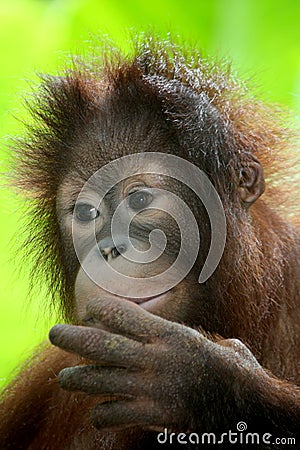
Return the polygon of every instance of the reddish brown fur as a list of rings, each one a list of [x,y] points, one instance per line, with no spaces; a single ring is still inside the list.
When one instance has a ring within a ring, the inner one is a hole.
[[[91,409],[100,400],[78,393],[72,394],[62,391],[57,384],[57,374],[63,367],[83,364],[83,359],[55,348],[47,348],[24,368],[21,375],[14,382],[7,393],[7,402],[11,405],[1,417],[1,448],[6,449],[46,449],[75,448],[82,449],[105,448],[128,449],[141,448],[138,442],[146,437],[148,433],[143,433],[139,430],[133,430],[128,433],[128,439],[124,440],[124,433],[108,434],[104,435],[93,428],[89,421]],[[11,435],[8,441],[2,431],[10,428],[12,423],[18,434]],[[24,393],[23,397],[18,394],[21,389]]]

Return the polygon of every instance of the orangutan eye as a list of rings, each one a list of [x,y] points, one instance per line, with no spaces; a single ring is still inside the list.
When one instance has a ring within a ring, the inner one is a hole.
[[[134,192],[133,192],[128,195],[128,203],[129,207],[135,211],[138,211],[143,209],[150,205],[153,199],[153,195],[149,192],[145,190],[139,190]]]
[[[81,222],[87,222],[95,220],[99,215],[99,211],[92,205],[83,203],[81,204],[76,204],[74,210],[74,214],[77,220]]]

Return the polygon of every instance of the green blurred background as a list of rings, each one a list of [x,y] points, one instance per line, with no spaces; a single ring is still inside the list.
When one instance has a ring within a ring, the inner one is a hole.
[[[188,42],[195,43],[208,55],[224,56],[230,58],[241,77],[254,80],[262,97],[292,108],[298,121],[300,108],[300,2],[292,0],[281,1],[271,0],[165,0],[141,1],[130,0],[0,0],[0,144],[1,172],[6,170],[8,156],[7,145],[9,135],[17,135],[23,129],[15,117],[27,118],[20,98],[29,90],[28,81],[36,81],[35,72],[56,72],[70,52],[77,53],[86,46],[92,35],[107,34],[122,45],[129,30],[141,31],[151,29],[163,34],[169,31],[179,35]],[[45,305],[46,293],[36,289],[32,301],[28,302],[29,269],[17,255],[23,219],[18,201],[10,191],[3,186],[0,191],[1,213],[0,238],[0,278],[1,282],[0,299],[0,386],[8,380],[14,366],[31,353],[34,345],[47,337],[47,329],[56,322],[54,317],[47,318]]]

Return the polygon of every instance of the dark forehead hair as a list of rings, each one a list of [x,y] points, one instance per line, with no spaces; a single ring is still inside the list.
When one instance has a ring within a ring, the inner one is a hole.
[[[253,155],[258,155],[270,173],[276,172],[276,155],[287,144],[288,132],[281,125],[280,117],[276,111],[253,99],[242,85],[237,82],[226,64],[208,61],[196,50],[184,47],[173,42],[148,37],[134,42],[134,51],[126,57],[117,48],[105,46],[88,64],[75,57],[71,66],[62,76],[42,76],[40,87],[35,96],[35,101],[28,106],[34,119],[30,126],[30,138],[25,138],[17,150],[19,182],[40,196],[49,198],[49,188],[54,192],[70,166],[76,165],[76,154],[95,162],[93,169],[102,163],[129,153],[153,150],[175,153],[199,165],[212,179],[216,185],[230,188],[232,179],[237,176],[243,163]]]

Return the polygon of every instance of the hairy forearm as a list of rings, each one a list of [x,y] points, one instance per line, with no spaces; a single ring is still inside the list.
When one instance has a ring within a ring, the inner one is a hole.
[[[192,429],[222,432],[235,428],[240,421],[246,423],[248,431],[269,433],[274,436],[293,437],[300,443],[300,388],[286,381],[278,379],[259,365],[252,355],[249,359],[235,351],[230,354],[230,350],[218,346],[213,358],[208,358],[206,363],[207,367],[204,373],[198,394],[198,407]],[[221,405],[217,410],[216,405]],[[252,360],[256,361],[256,367]],[[212,415],[214,419],[212,424]]]

